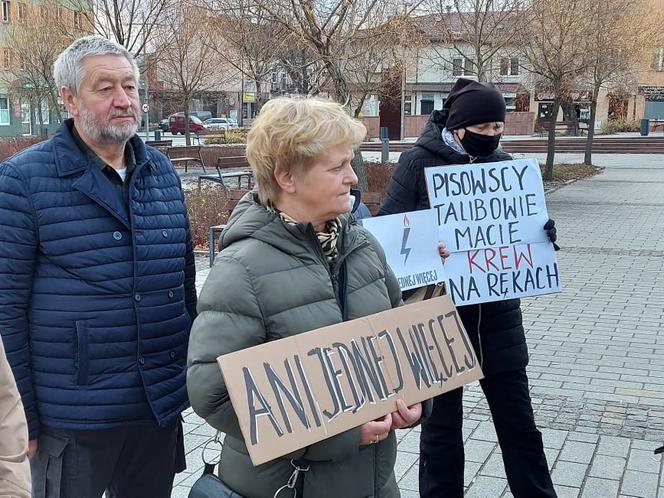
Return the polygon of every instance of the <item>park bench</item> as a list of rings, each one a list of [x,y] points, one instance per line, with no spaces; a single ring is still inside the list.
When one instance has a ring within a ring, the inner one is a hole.
[[[198,180],[198,189],[200,192],[202,180],[210,181],[221,184],[224,189],[228,189],[225,180],[236,179],[238,188],[241,188],[242,179],[246,177],[247,183],[247,189],[252,189],[253,172],[249,167],[246,156],[222,156],[217,158],[217,163],[216,167],[217,175],[199,175]]]
[[[222,232],[226,228],[227,224],[218,224],[210,227],[208,232],[209,252],[209,264],[212,268],[215,259],[216,251],[215,241],[220,237]],[[226,209],[229,216],[238,203],[249,190],[227,190],[226,193],[227,198]]]
[[[663,131],[664,131],[664,121],[650,121],[650,128],[652,129],[653,133],[659,128]]]
[[[185,172],[186,174],[189,163],[200,164],[204,172],[206,171],[205,165],[201,153],[201,145],[195,146],[183,146],[167,147],[166,154],[169,158],[172,164],[176,167],[181,164],[184,164]]]
[[[555,124],[555,132],[556,134],[560,132],[568,135],[573,134],[575,127],[575,123],[572,121],[557,121]],[[545,136],[548,132],[550,124],[549,121],[542,121],[538,124],[539,136]],[[577,132],[582,135],[583,131],[587,131],[587,125],[584,123],[577,123],[576,128]],[[582,127],[583,124],[586,127]]]
[[[146,140],[144,143],[147,145],[158,148],[169,147],[171,147],[173,142],[170,138],[169,140]]]
[[[215,129],[217,130],[212,130],[207,132],[203,137],[206,142],[206,144],[208,139],[217,139],[217,138],[221,139],[225,138],[225,130],[223,129]]]

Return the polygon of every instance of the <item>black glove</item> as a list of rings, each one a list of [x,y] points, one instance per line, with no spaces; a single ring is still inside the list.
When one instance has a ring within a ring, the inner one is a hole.
[[[549,219],[545,224],[543,228],[544,228],[550,241],[553,243],[554,249],[556,251],[560,250],[560,247],[555,243],[557,239],[557,231],[555,227],[555,222],[553,219]]]

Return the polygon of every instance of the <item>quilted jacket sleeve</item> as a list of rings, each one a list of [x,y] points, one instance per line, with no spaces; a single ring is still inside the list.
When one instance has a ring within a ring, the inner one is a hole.
[[[243,349],[263,343],[265,339],[265,327],[251,279],[244,266],[236,260],[220,255],[203,286],[198,303],[198,315],[193,324],[190,337],[188,355],[187,387],[190,401],[194,411],[214,427],[237,438],[243,439],[238,422],[228,394],[227,388],[216,360],[218,356]]]
[[[27,415],[30,439],[37,438],[39,430],[39,421],[34,393],[29,344],[30,331],[28,316],[28,309],[32,287],[32,277],[38,243],[36,217],[26,186],[25,181],[10,163],[5,163],[0,166],[0,331],[8,359],[13,371]]]

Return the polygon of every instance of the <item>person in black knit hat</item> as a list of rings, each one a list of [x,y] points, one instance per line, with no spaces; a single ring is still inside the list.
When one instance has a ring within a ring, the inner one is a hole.
[[[519,298],[505,300],[458,307],[459,313],[481,363],[485,377],[480,382],[491,411],[511,492],[517,498],[556,498],[543,447],[542,436],[535,423],[526,374],[528,356]],[[498,148],[504,125],[506,111],[504,97],[493,85],[460,78],[450,92],[442,110],[433,112],[425,129],[413,148],[403,153],[388,186],[386,197],[379,211],[378,216],[430,208],[423,169],[432,166],[457,165],[512,160],[510,156]],[[462,387],[435,397],[431,414],[422,424],[420,447],[420,465],[419,486],[420,496],[427,498],[461,498],[464,491],[464,454],[462,428]],[[552,242],[556,241],[556,230],[552,219],[543,227]],[[441,243],[441,258],[450,255]]]

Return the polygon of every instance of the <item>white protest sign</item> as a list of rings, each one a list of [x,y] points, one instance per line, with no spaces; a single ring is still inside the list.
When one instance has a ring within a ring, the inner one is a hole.
[[[363,226],[371,232],[379,241],[385,252],[387,262],[397,277],[401,291],[441,282],[445,280],[442,262],[437,249],[438,241],[438,229],[435,210],[424,210],[373,218],[362,219]]]
[[[522,159],[502,162],[426,168],[425,172],[430,203],[439,226],[439,237],[452,253],[445,263],[448,287],[455,304],[462,305],[557,292],[560,288],[558,266],[553,248],[543,228],[548,219],[539,165],[535,159]]]

